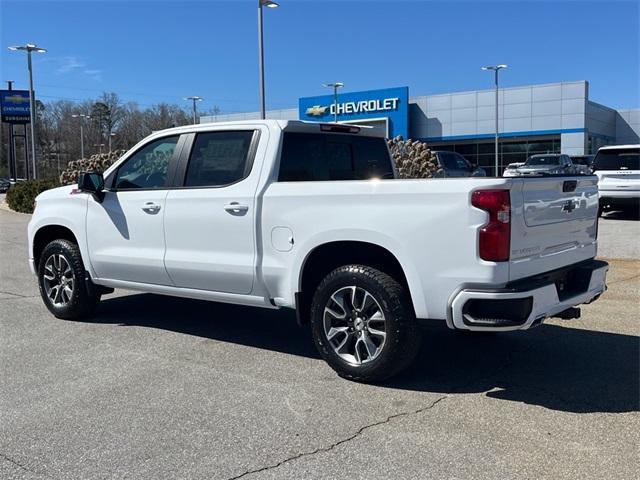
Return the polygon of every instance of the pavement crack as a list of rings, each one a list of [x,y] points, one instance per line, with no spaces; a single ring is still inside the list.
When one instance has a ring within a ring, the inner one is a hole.
[[[0,453],[0,458],[1,458],[14,465],[20,469],[29,473],[47,478],[54,479],[48,475],[41,473],[31,469],[25,465],[16,460],[1,452]]]
[[[0,290],[0,294],[2,294],[14,296],[24,298],[29,298],[29,296],[15,293],[11,292],[3,291]]]
[[[355,439],[369,429],[386,424],[397,418],[411,416],[425,412],[435,407],[435,406],[450,395],[443,395],[428,405],[415,410],[394,414],[387,417],[383,420],[369,424],[364,426],[348,437],[340,440],[325,447],[320,447],[311,451],[299,453],[274,464],[251,470],[248,470],[238,475],[229,478],[226,480],[236,480],[249,475],[278,468],[283,465],[301,458],[315,455],[319,453],[325,453],[330,451],[341,445],[349,442]]]

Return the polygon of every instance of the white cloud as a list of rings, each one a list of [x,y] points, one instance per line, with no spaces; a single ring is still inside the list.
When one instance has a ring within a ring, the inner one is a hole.
[[[76,69],[84,67],[85,63],[81,61],[75,56],[65,56],[60,59],[60,64],[56,71],[57,73],[62,74],[68,73]]]

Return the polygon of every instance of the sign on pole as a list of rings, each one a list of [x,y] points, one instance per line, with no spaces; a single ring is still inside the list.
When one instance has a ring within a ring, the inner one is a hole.
[[[0,98],[1,120],[3,122],[15,124],[26,123],[30,123],[30,108],[29,91],[23,90],[0,90]]]

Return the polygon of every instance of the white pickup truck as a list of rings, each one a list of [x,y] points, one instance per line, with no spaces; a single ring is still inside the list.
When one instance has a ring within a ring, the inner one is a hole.
[[[83,173],[76,185],[49,190],[38,196],[35,212],[29,225],[29,261],[46,306],[57,317],[71,319],[92,316],[102,295],[119,288],[260,307],[297,309],[299,323],[311,322],[313,338],[322,356],[341,376],[360,381],[379,381],[396,374],[412,361],[420,345],[419,319],[438,320],[451,329],[485,331],[527,330],[550,317],[574,318],[580,314],[577,305],[593,301],[606,290],[607,263],[596,260],[598,194],[596,177],[398,179],[385,140],[364,126],[268,120],[186,126],[157,132],[140,142],[104,173]]]

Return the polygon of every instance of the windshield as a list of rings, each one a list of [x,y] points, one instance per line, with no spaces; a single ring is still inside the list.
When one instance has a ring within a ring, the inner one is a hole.
[[[441,152],[440,155],[441,162],[444,168],[450,170],[470,170],[471,166],[465,158],[454,153]]]
[[[533,156],[528,159],[526,163],[527,166],[552,166],[559,165],[560,161],[560,156]]]
[[[631,148],[629,149],[603,150],[599,151],[594,160],[594,170],[640,170],[640,148]]]
[[[574,164],[585,165],[589,165],[592,163],[593,157],[591,156],[574,156],[576,157],[571,157],[572,161]]]

